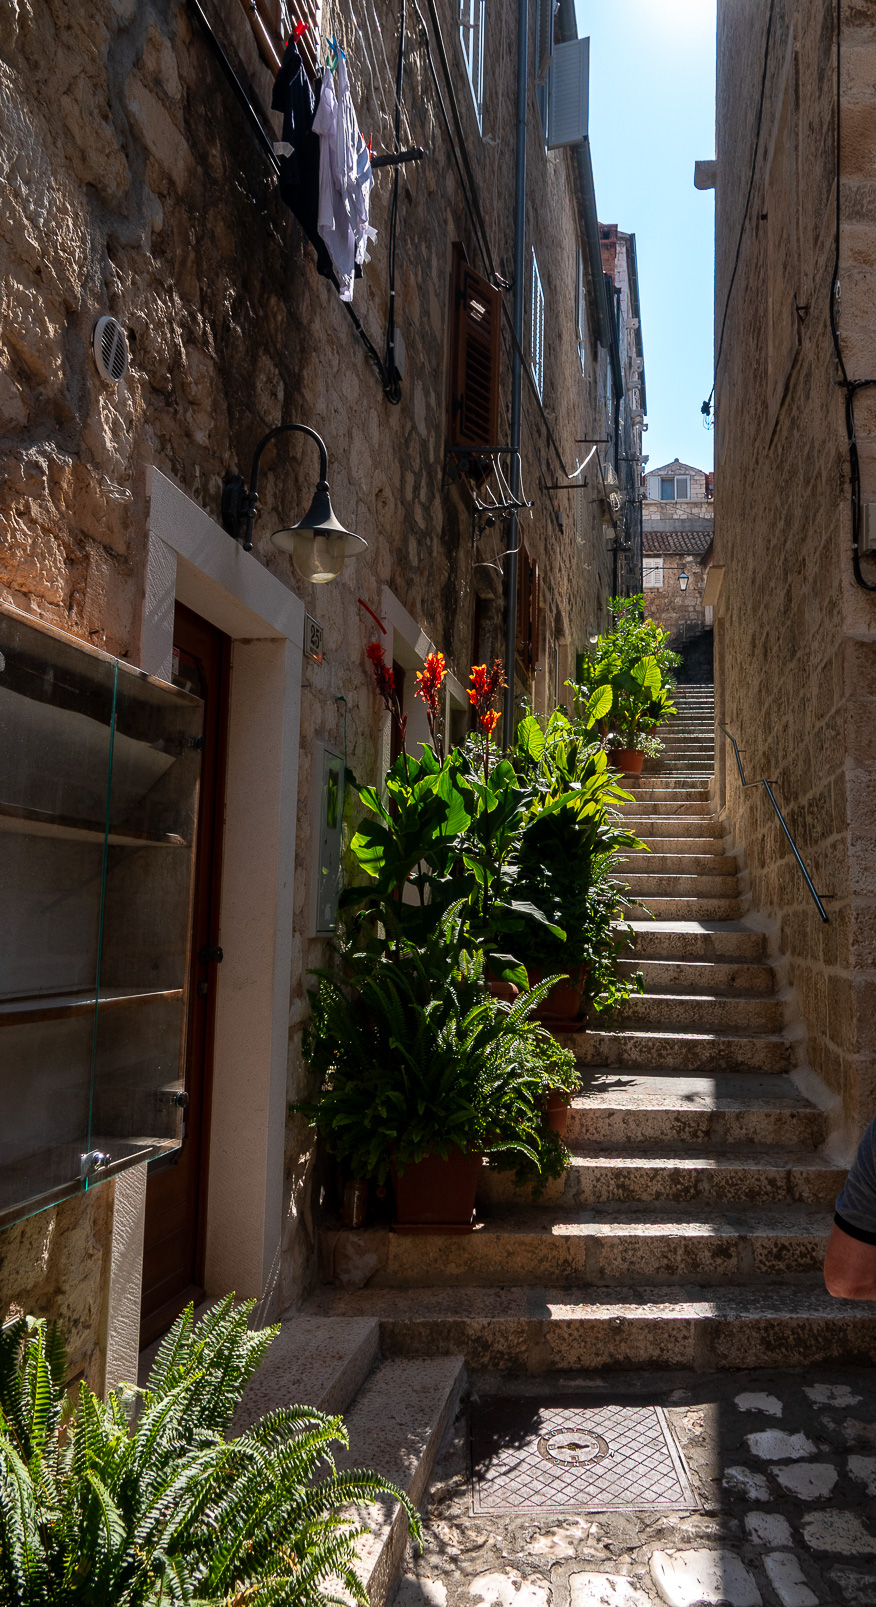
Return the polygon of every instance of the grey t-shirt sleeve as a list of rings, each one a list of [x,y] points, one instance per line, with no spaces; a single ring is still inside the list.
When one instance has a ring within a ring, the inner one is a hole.
[[[839,1226],[851,1232],[854,1237],[876,1244],[876,1117],[866,1130],[845,1185],[836,1202],[836,1215]]]

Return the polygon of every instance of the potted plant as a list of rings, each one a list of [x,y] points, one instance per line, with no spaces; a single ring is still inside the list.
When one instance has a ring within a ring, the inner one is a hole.
[[[671,670],[682,661],[668,646],[669,633],[644,616],[644,600],[641,594],[625,599],[612,599],[613,630],[599,638],[595,651],[582,659],[583,684],[574,688],[578,713],[589,712],[601,729],[603,745],[610,751],[613,765],[624,774],[640,774],[654,739],[650,734],[676,712],[670,696],[674,686]]]
[[[536,985],[549,971],[566,973],[542,1005],[542,1018],[559,1029],[572,1030],[584,1024],[586,999],[594,994],[590,976],[596,955],[591,891],[596,873],[602,882],[619,852],[645,846],[616,819],[612,808],[630,798],[620,787],[592,730],[594,715],[573,723],[562,710],[555,711],[543,732],[536,718],[530,715],[518,727],[514,759],[519,774],[530,781],[534,795],[518,852],[517,896],[522,900],[538,897],[553,924],[530,923],[523,940],[530,985]],[[606,984],[605,966],[597,966],[600,988]]]
[[[322,1083],[316,1099],[297,1106],[325,1137],[329,1150],[357,1176],[395,1182],[397,1229],[407,1232],[471,1232],[478,1176],[484,1156],[509,1151],[538,1167],[543,1138],[542,1103],[545,1082],[535,1062],[534,1044],[546,1033],[529,1018],[549,983],[509,1005],[491,998],[483,988],[483,957],[465,949],[459,908],[447,914],[432,938],[418,948],[402,944],[395,953],[341,953],[337,972],[321,971],[311,996],[312,1012],[305,1039],[305,1052]]]

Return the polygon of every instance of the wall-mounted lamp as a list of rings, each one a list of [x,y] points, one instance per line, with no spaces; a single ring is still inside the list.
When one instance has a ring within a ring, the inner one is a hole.
[[[272,544],[280,550],[292,553],[293,566],[301,577],[316,584],[326,583],[341,574],[346,558],[354,556],[367,547],[365,539],[347,530],[337,521],[331,505],[327,475],[327,450],[320,436],[310,427],[299,424],[285,424],[270,430],[258,444],[254,453],[248,491],[242,475],[235,474],[229,477],[223,489],[221,513],[223,527],[236,541],[241,539],[245,551],[252,552],[254,524],[257,510],[260,461],[264,450],[277,436],[291,432],[305,433],[317,443],[320,453],[320,476],[310,508],[299,524],[277,530],[271,537]]]
[[[678,583],[683,594],[686,590],[689,582],[689,575],[682,569],[678,577]]]

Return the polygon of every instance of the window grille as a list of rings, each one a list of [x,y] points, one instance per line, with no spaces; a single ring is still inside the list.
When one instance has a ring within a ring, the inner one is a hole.
[[[484,47],[485,0],[460,0],[459,27],[460,39],[468,78],[473,97],[479,129],[483,126]]]
[[[532,286],[531,291],[531,322],[530,355],[531,369],[539,398],[543,399],[544,359],[544,292],[535,252],[533,249],[531,255]]]

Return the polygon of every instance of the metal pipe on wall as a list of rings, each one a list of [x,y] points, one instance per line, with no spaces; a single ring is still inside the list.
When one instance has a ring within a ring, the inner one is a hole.
[[[510,486],[514,498],[520,500],[520,455],[522,388],[522,353],[524,336],[525,294],[526,150],[528,78],[528,0],[518,0],[518,33],[514,229],[514,294],[513,313],[515,340],[512,348],[511,373],[510,443],[512,450],[510,469]],[[505,669],[507,684],[504,701],[503,746],[510,747],[514,734],[517,596],[518,581],[519,515],[515,509],[510,518],[505,575]]]

